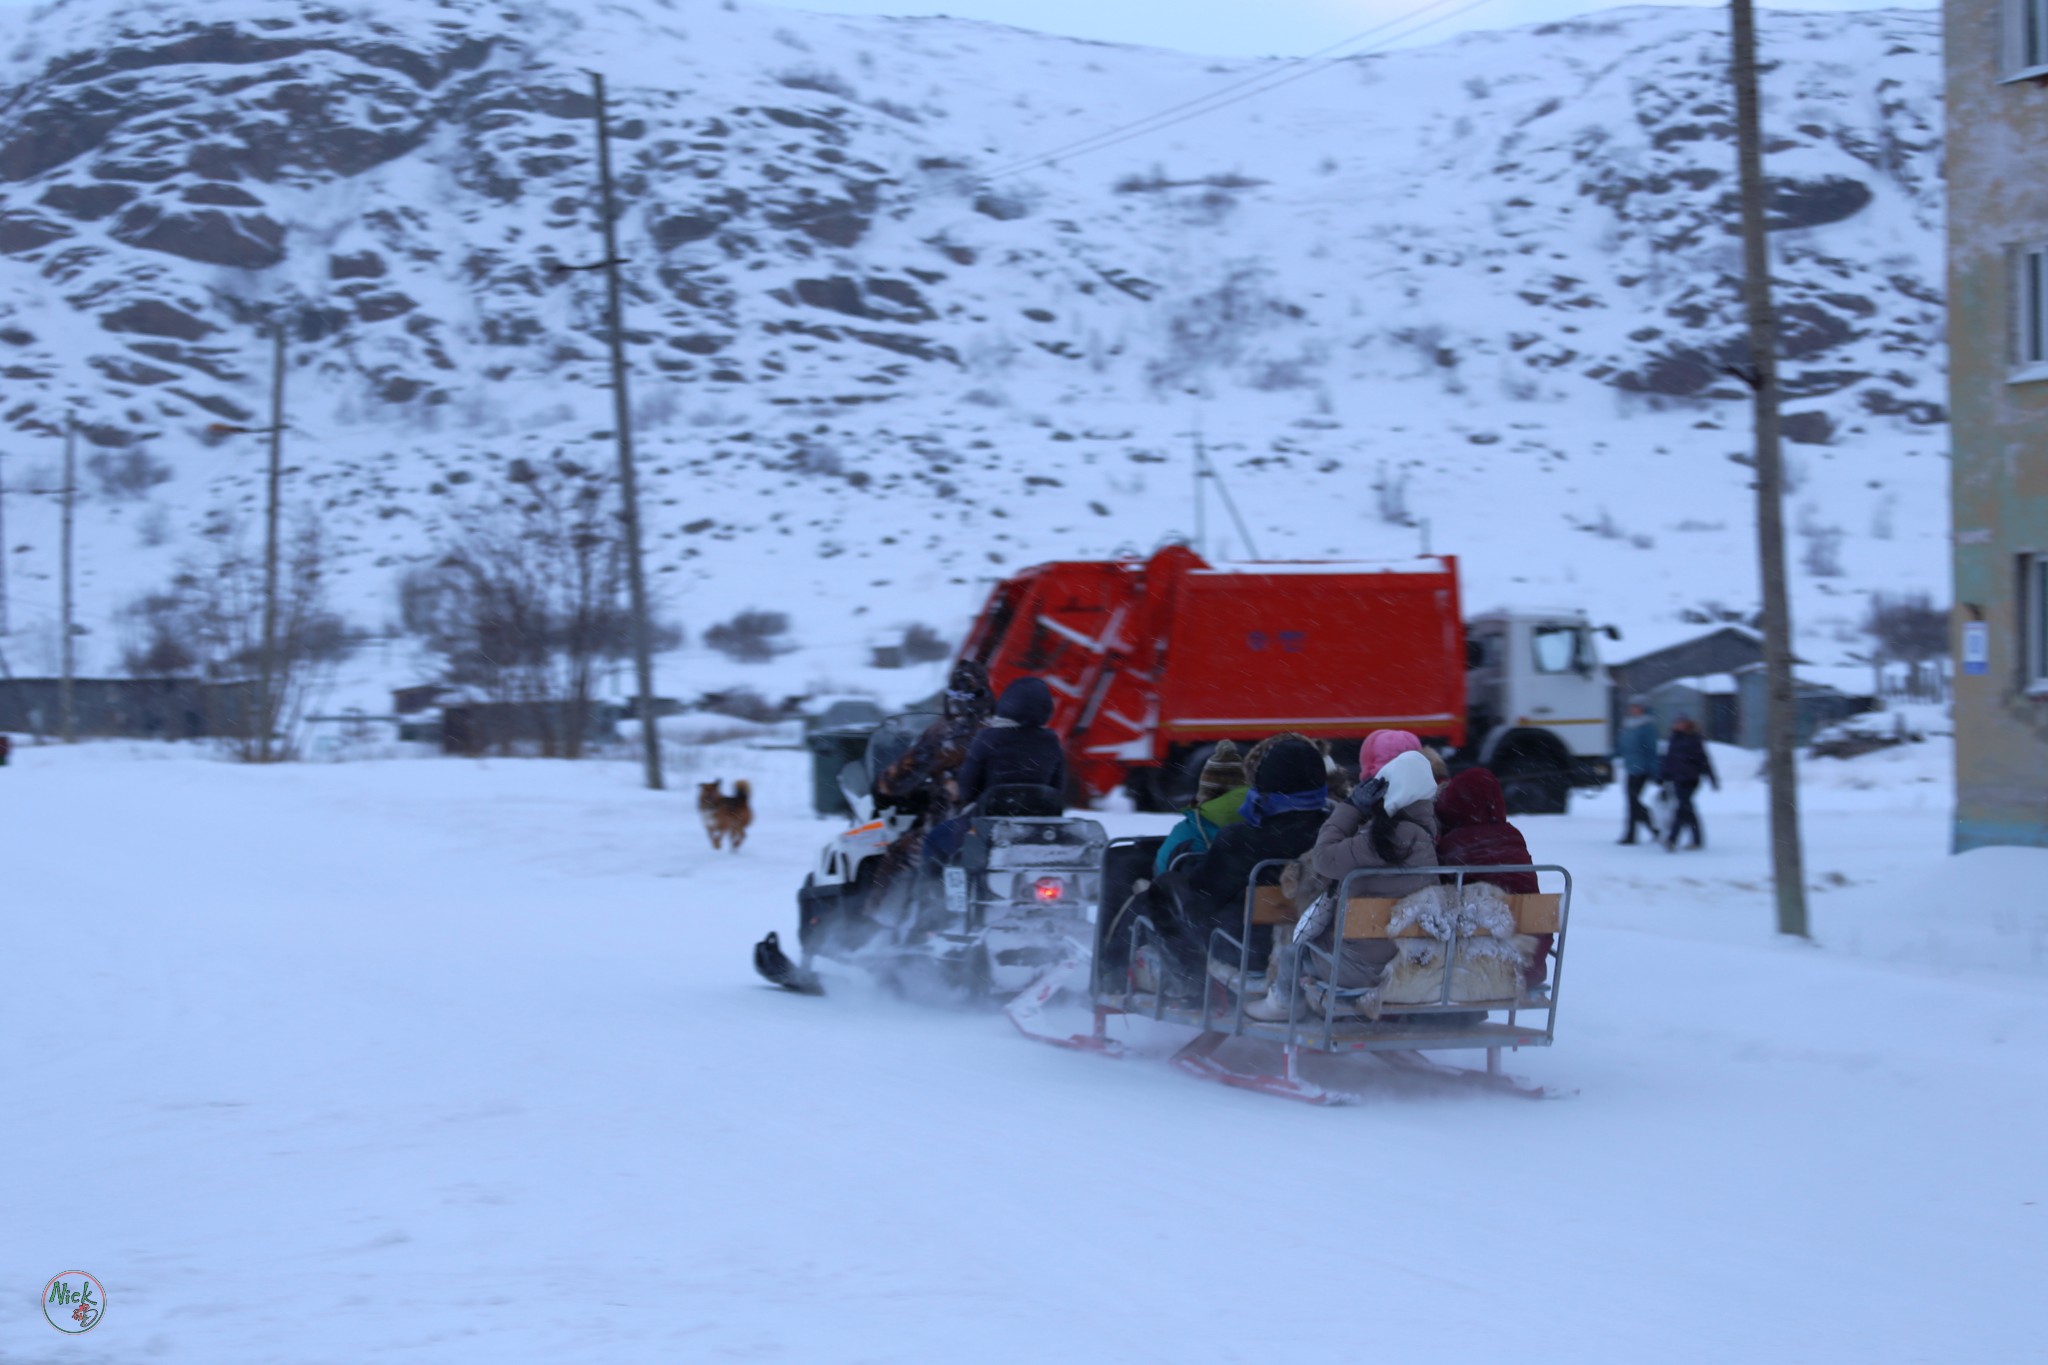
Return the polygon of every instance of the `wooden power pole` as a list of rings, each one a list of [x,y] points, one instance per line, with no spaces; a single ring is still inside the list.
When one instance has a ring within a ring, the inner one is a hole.
[[[4,474],[4,452],[0,452],[0,679],[12,678],[6,654],[6,640],[10,632],[7,581],[8,550],[5,531],[5,505],[7,493]]]
[[[616,437],[637,682],[637,712],[640,719],[646,785],[659,791],[664,785],[655,713],[650,621],[643,562],[636,475],[631,437],[631,419],[622,327],[621,288],[615,230],[616,213],[610,160],[606,95],[602,74],[592,72],[597,135],[604,265],[607,284],[607,328],[609,336]]]
[[[60,736],[63,743],[70,744],[76,741],[74,607],[73,576],[74,553],[75,452],[77,428],[76,414],[72,412],[67,418],[62,487],[60,491],[62,512],[61,531],[61,668],[59,688]]]
[[[255,719],[258,761],[270,762],[276,666],[279,558],[279,521],[284,421],[284,395],[288,318],[281,311],[274,322],[274,365],[267,484],[262,635],[257,712]]]
[[[1769,790],[1773,877],[1778,932],[1805,938],[1808,933],[1795,767],[1796,709],[1784,540],[1780,397],[1777,372],[1777,329],[1772,295],[1753,0],[1731,0],[1732,72],[1736,98],[1740,202],[1750,360],[1743,377],[1752,389],[1754,404],[1754,468],[1761,581],[1766,693],[1766,768]]]

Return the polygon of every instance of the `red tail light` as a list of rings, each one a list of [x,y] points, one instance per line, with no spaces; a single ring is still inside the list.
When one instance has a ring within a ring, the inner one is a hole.
[[[1048,876],[1039,878],[1033,885],[1033,892],[1038,900],[1048,902],[1060,900],[1064,895],[1065,885],[1062,879]]]

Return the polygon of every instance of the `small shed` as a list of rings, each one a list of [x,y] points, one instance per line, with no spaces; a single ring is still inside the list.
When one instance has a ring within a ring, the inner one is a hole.
[[[576,723],[576,707],[565,701],[523,702],[470,701],[442,707],[439,736],[443,753],[473,756],[536,745],[545,753],[563,748]],[[623,709],[614,703],[592,700],[582,707],[582,737],[585,745],[614,741]]]
[[[1728,624],[1641,655],[1633,659],[1608,665],[1609,674],[1623,703],[1632,695],[1653,693],[1664,684],[1683,678],[1732,675],[1744,668],[1764,662],[1762,636],[1744,627]]]
[[[80,737],[119,738],[198,738],[237,733],[253,683],[210,683],[195,678],[157,677],[153,678],[75,678],[72,683],[73,732]],[[62,681],[55,677],[0,679],[0,731],[55,737],[62,729]]]
[[[1795,668],[1795,744],[1806,745],[1817,731],[1852,716],[1881,709],[1883,703],[1875,697],[1853,695],[1800,674]],[[1733,742],[1745,748],[1760,749],[1766,746],[1765,722],[1766,704],[1765,670],[1761,664],[1737,672],[1739,731]]]

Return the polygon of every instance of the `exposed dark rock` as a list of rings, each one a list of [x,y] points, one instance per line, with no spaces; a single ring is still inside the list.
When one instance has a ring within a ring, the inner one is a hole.
[[[33,250],[70,236],[72,230],[29,213],[8,212],[0,214],[0,253],[13,254]]]
[[[658,250],[666,252],[686,244],[704,239],[717,233],[724,220],[697,215],[684,214],[659,218],[653,222],[649,232]]]
[[[232,207],[263,207],[262,200],[235,185],[214,181],[206,181],[186,189],[182,196],[185,202],[191,203]]]
[[[1780,392],[1789,397],[1812,397],[1837,392],[1860,383],[1870,377],[1869,372],[1852,370],[1804,370],[1790,375],[1780,374]]]
[[[198,340],[219,329],[206,321],[160,300],[150,299],[132,303],[103,316],[100,324],[108,330],[193,341]]]
[[[943,360],[958,365],[960,361],[958,355],[951,347],[935,343],[926,338],[905,334],[875,332],[848,328],[845,335],[864,343],[926,361]]]
[[[126,185],[107,183],[84,185],[61,183],[52,186],[43,193],[40,202],[81,221],[95,221],[116,211],[136,197],[137,191]]]
[[[1854,339],[1859,334],[1839,316],[1811,303],[1794,303],[1779,309],[1781,355],[1792,359],[1819,354]]]
[[[977,195],[973,203],[974,210],[998,221],[1012,221],[1026,217],[1029,212],[1028,206],[1020,198],[995,191],[985,191]]]
[[[110,380],[116,383],[143,385],[152,385],[167,382],[178,377],[174,372],[122,357],[94,356],[89,362]]]
[[[1899,416],[1916,425],[1937,425],[1947,421],[1948,415],[1944,405],[1930,401],[1902,399],[1888,390],[1873,388],[1861,393],[1861,402],[1865,409],[1874,415]]]
[[[153,203],[138,203],[127,210],[111,233],[116,239],[135,246],[209,264],[252,269],[266,268],[283,261],[283,226],[260,214],[231,214],[215,209],[167,213]]]
[[[1809,180],[1774,177],[1767,178],[1766,226],[1769,231],[1812,228],[1846,220],[1867,207],[1874,197],[1870,187],[1859,180],[1838,176],[1824,176]],[[1726,232],[1739,232],[1739,200],[1733,192],[1723,195],[1716,205]]]
[[[243,425],[254,420],[254,413],[219,395],[201,394],[182,389],[170,389],[169,392],[225,420]]]
[[[14,118],[10,135],[0,145],[0,180],[25,181],[52,170],[99,146],[103,138],[120,123],[126,111],[113,100],[89,111],[68,100],[55,100],[33,104]]]
[[[367,250],[355,254],[337,255],[330,258],[329,269],[330,277],[336,280],[380,278],[386,274],[387,268],[383,258],[376,252]]]
[[[138,433],[128,428],[118,427],[103,423],[81,422],[77,428],[79,433],[89,444],[105,449],[125,449],[151,433]]]
[[[389,292],[366,296],[358,300],[356,305],[358,314],[364,322],[373,323],[400,316],[417,308],[416,302],[402,293]]]
[[[797,298],[805,304],[857,317],[871,317],[872,313],[862,298],[859,285],[849,277],[837,276],[826,279],[798,279],[794,285]]]

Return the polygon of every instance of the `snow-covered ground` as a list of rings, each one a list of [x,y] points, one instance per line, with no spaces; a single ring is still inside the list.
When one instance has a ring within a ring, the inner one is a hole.
[[[792,890],[828,824],[809,816],[803,753],[707,745],[666,795],[639,790],[632,764],[409,759],[245,769],[174,747],[23,748],[0,774],[0,899],[11,949],[0,968],[8,1085],[0,1359],[15,1361],[975,1361],[1771,1361],[2019,1360],[2039,1350],[2038,1280],[2048,1188],[2037,1146],[2048,1117],[2048,918],[2038,895],[2048,854],[2004,850],[1946,859],[1947,751],[1941,740],[1807,772],[1808,837],[1818,948],[1771,934],[1761,796],[1748,757],[1720,750],[1728,790],[1704,796],[1707,852],[1617,848],[1618,794],[1524,825],[1539,856],[1573,866],[1580,891],[1556,1048],[1514,1057],[1515,1071],[1577,1095],[1551,1104],[1439,1092],[1359,1068],[1374,1103],[1326,1111],[1202,1085],[1144,1057],[1115,1062],[1030,1045],[997,1017],[911,1007],[844,981],[824,1000],[764,989],[748,968],[750,941],[791,921]],[[690,782],[749,776],[761,815],[741,853],[713,853],[695,821]],[[63,1341],[38,1319],[36,1287],[72,1267],[104,1281],[107,1316],[88,1336]],[[1155,827],[1162,817],[1114,814],[1115,829]]]

